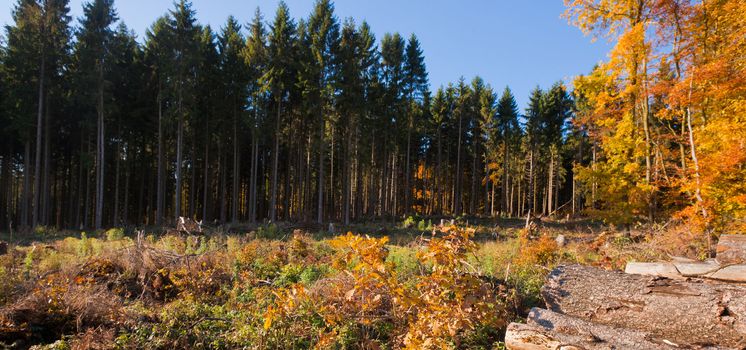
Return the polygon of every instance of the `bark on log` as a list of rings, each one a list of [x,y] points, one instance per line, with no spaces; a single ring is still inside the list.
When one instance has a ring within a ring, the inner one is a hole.
[[[682,263],[678,262],[666,263],[649,263],[631,262],[626,265],[625,273],[664,277],[674,279],[684,280],[690,277],[712,279],[722,281],[741,283],[746,283],[746,265],[734,265],[722,266],[713,261],[707,261],[705,262],[690,262]]]
[[[531,310],[527,320],[527,324],[510,324],[506,332],[505,343],[508,349],[517,350],[538,350],[575,349],[598,350],[621,349],[660,350],[672,349],[679,345],[665,339],[658,339],[644,332],[607,326],[560,314],[547,310],[535,308]]]
[[[746,264],[746,235],[724,235],[726,234],[720,236],[717,247],[717,261],[724,265],[739,264]]]
[[[657,277],[625,274],[617,271],[607,271],[596,268],[575,265],[556,268],[548,277],[542,293],[548,308],[553,311],[599,324],[645,332],[657,338],[666,339],[674,343],[692,347],[715,346],[737,348],[746,348],[746,286],[700,280],[678,281]]]

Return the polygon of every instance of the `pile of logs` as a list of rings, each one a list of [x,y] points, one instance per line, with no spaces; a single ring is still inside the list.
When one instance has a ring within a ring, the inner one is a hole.
[[[506,348],[518,350],[563,349],[569,350],[580,349],[746,349],[746,285],[735,281],[746,281],[743,267],[746,262],[746,236],[722,236],[719,244],[717,259],[700,263],[689,261],[678,261],[657,265],[631,265],[626,271],[643,272],[634,274],[576,265],[560,267],[551,272],[542,291],[547,309],[532,309],[525,324],[512,323],[508,328],[506,335]]]
[[[658,276],[674,279],[701,278],[742,283],[746,283],[746,235],[722,235],[717,245],[717,257],[702,262],[680,258],[676,258],[671,262],[636,263],[628,263],[625,270],[626,273]]]

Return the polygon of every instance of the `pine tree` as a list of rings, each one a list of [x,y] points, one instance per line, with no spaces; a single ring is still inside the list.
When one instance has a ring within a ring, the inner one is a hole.
[[[410,197],[412,192],[410,185],[411,177],[411,161],[412,137],[413,129],[419,127],[423,101],[428,94],[428,77],[424,60],[424,55],[416,35],[412,34],[409,39],[405,51],[405,59],[403,65],[404,74],[403,89],[403,93],[407,100],[406,105],[407,123],[405,175],[405,212],[411,211],[411,201]]]
[[[112,67],[111,50],[111,44],[114,34],[112,26],[117,20],[116,12],[113,6],[113,0],[96,0],[83,6],[84,16],[81,22],[82,29],[78,34],[78,45],[76,49],[80,63],[80,73],[85,77],[81,80],[93,90],[88,94],[92,99],[91,105],[95,105],[96,117],[96,154],[95,171],[96,185],[94,227],[100,230],[103,226],[105,164],[106,136],[105,132],[107,105],[111,98],[107,88],[109,73]]]
[[[46,204],[41,202],[43,189],[41,188],[42,164],[42,136],[44,128],[45,102],[49,100],[50,91],[59,84],[65,59],[68,53],[70,32],[69,25],[70,20],[68,0],[52,0],[40,2],[35,0],[19,0],[13,11],[14,26],[6,26],[7,46],[6,70],[8,78],[9,98],[12,102],[15,128],[20,132],[20,139],[24,141],[24,182],[20,205],[20,226],[36,226],[39,222],[40,211]],[[34,125],[36,129],[33,188],[31,186],[31,155],[32,135],[27,133]],[[28,208],[32,209],[31,223],[28,217]],[[36,123],[31,119],[35,111]]]
[[[248,87],[252,102],[251,125],[252,132],[251,161],[251,169],[249,191],[249,221],[253,223],[256,221],[258,196],[257,185],[259,158],[259,142],[260,136],[259,129],[263,124],[262,120],[265,113],[264,107],[267,93],[263,91],[260,85],[256,83],[261,77],[267,66],[267,53],[266,32],[264,27],[262,15],[258,7],[249,29],[249,35],[243,55],[247,67],[251,82]]]
[[[494,171],[498,162],[497,155],[499,147],[500,133],[498,128],[499,122],[496,117],[497,111],[496,100],[496,96],[491,87],[487,86],[478,98],[480,99],[479,122],[480,128],[483,133],[483,140],[484,150],[482,156],[485,165],[484,169],[485,173],[484,180],[485,185],[484,212],[485,215],[494,215],[494,192],[495,186],[498,182],[491,172]],[[492,192],[488,191],[491,184]]]
[[[165,146],[165,132],[164,127],[166,123],[164,112],[164,105],[168,95],[167,83],[168,79],[168,69],[171,58],[172,33],[169,29],[168,17],[160,17],[146,33],[145,54],[145,60],[150,72],[148,79],[151,90],[155,92],[155,100],[157,116],[157,162],[155,220],[156,225],[161,225],[165,214],[166,173]]]
[[[272,151],[272,162],[271,191],[269,209],[269,218],[273,223],[277,218],[278,174],[280,143],[283,107],[283,103],[293,82],[292,72],[293,60],[293,44],[296,39],[295,32],[295,25],[289,14],[289,10],[285,2],[280,2],[275,17],[268,39],[267,66],[265,74],[261,78],[264,90],[271,93],[275,101],[276,114],[274,122],[274,143]]]
[[[221,81],[225,84],[223,89],[224,93],[224,105],[229,107],[227,115],[231,115],[233,120],[233,133],[232,137],[233,145],[233,165],[231,205],[231,222],[235,224],[238,220],[240,164],[240,148],[239,140],[241,135],[241,127],[243,123],[243,113],[246,107],[245,102],[248,97],[248,68],[241,56],[245,40],[241,34],[241,27],[232,15],[227,21],[218,39],[218,45],[220,56]]]
[[[398,166],[400,147],[401,131],[406,129],[407,117],[403,115],[405,110],[404,105],[404,79],[405,41],[398,32],[394,34],[385,34],[381,42],[381,76],[383,92],[382,100],[384,117],[380,130],[388,130],[383,141],[384,171],[384,179],[391,179],[384,182],[383,191],[384,196],[383,205],[383,212],[389,215],[398,215],[399,203],[399,181],[400,177]]]
[[[200,29],[196,23],[195,14],[191,7],[191,3],[185,0],[181,0],[174,9],[170,11],[169,26],[173,41],[170,70],[170,78],[171,88],[174,92],[176,110],[177,126],[175,182],[174,215],[176,221],[182,214],[182,199],[184,135],[188,117],[194,101],[195,77],[195,72],[199,62],[198,48]]]
[[[337,69],[334,58],[339,46],[339,25],[338,20],[334,14],[334,6],[330,0],[316,0],[313,12],[309,18],[307,30],[309,34],[311,54],[313,58],[309,68],[313,80],[310,84],[311,90],[310,96],[314,99],[310,102],[319,121],[318,128],[318,189],[317,222],[321,223],[324,218],[324,199],[326,194],[324,190],[325,176],[325,157],[327,150],[326,132],[328,115],[332,114],[333,108],[334,83],[337,73]]]
[[[110,57],[109,62],[111,66],[109,77],[112,102],[109,109],[115,132],[114,142],[115,146],[114,199],[113,207],[112,224],[117,226],[127,222],[129,202],[130,174],[130,164],[128,154],[135,154],[131,150],[130,144],[137,145],[134,141],[138,132],[142,132],[137,124],[143,123],[144,119],[141,112],[139,92],[143,82],[142,77],[143,67],[141,63],[142,52],[136,40],[134,33],[129,30],[125,24],[120,23],[113,35],[110,45]],[[122,187],[122,168],[124,168],[124,183]]]
[[[509,166],[509,162],[512,145],[516,144],[516,140],[515,135],[519,132],[518,119],[518,108],[514,97],[510,89],[506,87],[497,104],[496,113],[496,124],[497,137],[502,143],[501,147],[503,152],[502,159],[502,168],[503,172],[501,197],[502,197],[501,205],[503,213],[510,214],[508,209],[510,205],[509,198],[509,177],[512,171]]]

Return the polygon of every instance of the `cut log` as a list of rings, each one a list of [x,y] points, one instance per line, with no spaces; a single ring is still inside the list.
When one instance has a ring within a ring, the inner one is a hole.
[[[723,265],[740,264],[746,264],[746,235],[727,235],[725,234],[720,236],[716,250],[718,262]]]
[[[630,262],[626,264],[625,273],[630,274],[635,274],[653,276],[658,276],[670,278],[684,278],[679,272],[674,264],[670,263],[650,263]]]
[[[746,286],[706,280],[679,281],[657,277],[625,274],[618,271],[607,271],[597,268],[575,265],[560,267],[551,272],[541,293],[550,310],[570,316],[609,326],[639,331],[660,339],[665,339],[673,343],[696,347],[717,346],[721,347],[746,348]]]
[[[665,339],[656,339],[647,333],[638,331],[618,328],[594,323],[560,314],[547,310],[535,308],[531,310],[526,324],[510,324],[506,332],[505,341],[507,348],[513,350],[537,350],[574,349],[599,350],[618,349],[667,350],[679,345]]]
[[[681,275],[688,277],[692,277],[706,275],[714,272],[720,269],[722,267],[714,260],[707,260],[703,262],[674,262],[674,264]]]
[[[722,266],[713,261],[708,261],[704,262],[691,262],[682,263],[678,262],[672,263],[647,263],[631,262],[626,265],[625,273],[664,277],[673,279],[700,278],[715,279],[715,280],[740,283],[746,283],[746,265],[736,265]]]
[[[746,265],[730,265],[722,268],[706,276],[709,278],[725,281],[737,282],[742,283],[746,283]]]

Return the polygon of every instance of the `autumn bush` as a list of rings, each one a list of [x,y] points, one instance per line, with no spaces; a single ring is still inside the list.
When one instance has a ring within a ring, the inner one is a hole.
[[[333,267],[341,272],[337,277],[318,281],[310,290],[299,284],[275,292],[275,302],[264,315],[264,331],[268,333],[292,334],[291,339],[304,339],[315,346],[332,348],[352,345],[356,348],[390,346],[417,349],[461,348],[467,339],[472,342],[482,338],[480,346],[489,347],[497,341],[497,335],[510,317],[508,313],[509,296],[504,286],[493,284],[477,273],[467,260],[469,255],[475,252],[477,246],[472,240],[473,230],[454,228],[443,229],[426,240],[426,246],[416,254],[418,262],[425,268],[419,273],[404,279],[399,273],[394,260],[387,259],[389,255],[386,238],[372,238],[349,234],[336,238],[330,243],[340,251]],[[306,338],[302,335],[319,333],[318,337]]]

